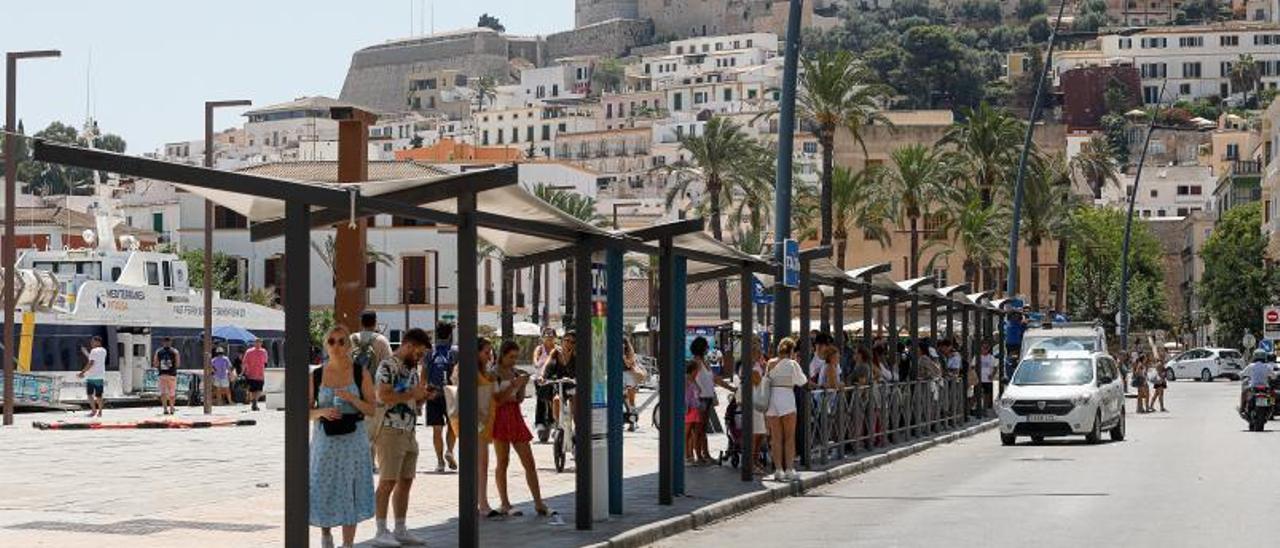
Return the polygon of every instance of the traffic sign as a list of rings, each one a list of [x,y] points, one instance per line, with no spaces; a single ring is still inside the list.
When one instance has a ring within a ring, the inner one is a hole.
[[[1258,349],[1270,354],[1274,352],[1274,343],[1270,340],[1263,340],[1258,344]]]
[[[752,281],[753,291],[752,289],[753,300],[754,304],[763,305],[773,304],[774,300],[773,295],[767,291],[763,283],[757,278],[753,276]]]
[[[1280,306],[1268,306],[1263,308],[1263,339],[1280,339]]]
[[[1246,332],[1242,338],[1242,344],[1245,349],[1251,349],[1255,348],[1257,344],[1257,340],[1255,336],[1251,333]]]
[[[800,281],[800,263],[798,241],[791,239],[787,239],[783,241],[784,261],[783,269],[784,267],[783,286],[791,288],[798,288]]]

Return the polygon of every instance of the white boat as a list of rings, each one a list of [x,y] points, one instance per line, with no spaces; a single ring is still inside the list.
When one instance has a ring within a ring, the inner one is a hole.
[[[38,292],[19,289],[16,336],[20,376],[15,383],[17,404],[51,405],[85,400],[84,381],[76,376],[86,362],[86,353],[91,337],[100,336],[109,354],[105,394],[109,398],[128,397],[150,391],[156,382],[151,357],[164,338],[170,337],[181,356],[179,369],[194,372],[203,369],[203,292],[192,289],[188,265],[176,254],[140,250],[136,239],[129,235],[117,239],[113,234],[122,221],[114,212],[114,199],[107,184],[95,184],[98,197],[93,208],[97,231],[85,230],[86,248],[51,250],[20,250],[16,267],[21,280],[37,280],[43,285],[56,285],[56,296],[41,290],[39,299],[28,298]],[[272,367],[283,363],[284,312],[252,303],[224,299],[216,292],[213,297],[213,326],[232,325],[246,329],[264,341]],[[282,382],[282,370],[268,371],[268,386]],[[193,376],[180,372],[179,395]],[[243,347],[227,349],[236,363]],[[52,273],[55,283],[46,276],[35,276],[40,271]]]

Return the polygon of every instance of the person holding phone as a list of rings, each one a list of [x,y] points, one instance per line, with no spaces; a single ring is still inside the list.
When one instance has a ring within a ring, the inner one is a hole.
[[[535,512],[542,517],[551,514],[541,495],[536,465],[530,445],[533,436],[527,425],[520,409],[530,378],[529,374],[516,368],[519,351],[519,345],[513,341],[506,341],[501,346],[495,375],[497,380],[494,397],[496,407],[492,435],[496,457],[495,482],[501,502],[498,512],[504,516],[519,516],[523,513],[513,508],[508,495],[507,476],[510,449],[514,449],[521,462],[534,503]]]

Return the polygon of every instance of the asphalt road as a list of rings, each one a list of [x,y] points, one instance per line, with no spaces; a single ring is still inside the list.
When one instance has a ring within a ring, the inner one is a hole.
[[[1271,422],[1266,433],[1250,433],[1234,410],[1239,384],[1225,381],[1211,383],[1173,382],[1166,398],[1170,413],[1135,415],[1133,399],[1128,400],[1128,440],[1091,446],[1070,438],[1034,446],[1023,440],[1016,447],[1002,447],[994,431],[931,450],[850,479],[659,543],[671,547],[706,546],[744,547],[893,546],[938,548],[943,546],[1024,547],[1158,546],[1164,548],[1191,546],[1280,546],[1276,538],[1275,506],[1280,497],[1280,421]]]

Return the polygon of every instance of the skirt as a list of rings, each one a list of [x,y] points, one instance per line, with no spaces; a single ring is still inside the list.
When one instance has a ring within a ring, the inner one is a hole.
[[[493,423],[492,440],[512,443],[527,443],[534,439],[524,420],[518,402],[509,402],[497,406]]]

